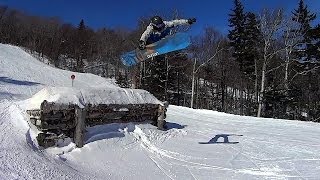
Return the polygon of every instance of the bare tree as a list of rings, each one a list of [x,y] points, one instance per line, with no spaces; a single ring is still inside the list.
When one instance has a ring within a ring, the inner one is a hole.
[[[285,58],[285,66],[284,85],[285,89],[288,90],[289,78],[289,66],[290,64],[293,60],[292,54],[294,50],[294,47],[300,42],[302,37],[298,32],[296,29],[298,29],[298,25],[295,21],[290,18],[287,18],[285,25],[284,37],[285,55],[284,60]]]
[[[273,11],[272,11],[265,9],[260,15],[260,24],[259,26],[262,37],[263,43],[263,57],[262,62],[261,81],[261,85],[259,99],[259,104],[258,108],[257,117],[260,117],[262,109],[263,101],[262,101],[265,90],[266,79],[266,75],[268,72],[268,67],[270,60],[271,59],[278,53],[284,49],[280,47],[277,47],[276,43],[275,43],[278,36],[279,31],[282,27],[283,17],[283,10],[281,9]]]
[[[192,82],[191,103],[191,108],[193,108],[194,102],[195,82],[197,73],[199,72],[201,68],[205,66],[217,56],[219,52],[223,50],[224,49],[220,47],[221,40],[222,42],[221,36],[217,31],[210,27],[205,30],[205,35],[198,40],[199,41],[194,50],[195,51],[195,55],[192,74]],[[200,64],[197,63],[198,59],[200,63]]]

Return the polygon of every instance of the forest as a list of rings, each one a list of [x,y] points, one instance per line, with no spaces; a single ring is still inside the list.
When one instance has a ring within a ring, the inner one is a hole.
[[[235,0],[228,15],[227,13],[229,29],[227,33],[223,33],[213,25],[203,28],[203,33],[192,37],[192,45],[186,49],[169,53],[143,62],[133,67],[125,67],[119,58],[121,54],[137,47],[139,38],[149,23],[150,17],[142,17],[138,19],[138,26],[134,30],[105,28],[95,29],[87,26],[85,21],[80,19],[77,26],[63,22],[61,19],[35,16],[4,6],[0,6],[0,43],[19,46],[31,53],[40,60],[49,59],[47,63],[58,68],[85,73],[91,73],[108,78],[115,78],[119,86],[126,88],[135,88],[144,89],[150,92],[160,100],[169,102],[169,104],[189,107],[197,109],[206,109],[241,115],[296,120],[320,122],[320,22],[315,12],[311,12],[304,1],[300,0],[295,9],[264,9],[259,12],[248,12],[240,0]],[[173,12],[160,14],[167,19],[178,19],[183,18],[178,10]],[[176,27],[174,31],[188,31],[188,27]]]

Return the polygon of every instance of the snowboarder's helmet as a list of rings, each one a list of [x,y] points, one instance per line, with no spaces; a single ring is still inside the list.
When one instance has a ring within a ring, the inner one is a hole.
[[[162,18],[159,16],[155,16],[151,18],[151,23],[155,30],[159,30],[158,31],[163,29],[165,25],[163,22]]]

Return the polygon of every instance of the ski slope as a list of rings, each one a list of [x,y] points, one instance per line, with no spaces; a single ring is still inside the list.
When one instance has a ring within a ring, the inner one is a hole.
[[[120,94],[130,91],[118,88],[112,80],[103,78],[90,74],[84,74],[71,72],[54,68],[40,62],[18,47],[0,44],[0,179],[102,179],[179,179],[183,180],[188,179],[206,180],[211,179],[319,179],[320,171],[320,124],[309,122],[290,121],[239,116],[205,110],[196,110],[188,108],[175,106],[169,106],[167,114],[168,130],[162,132],[152,125],[131,123],[125,124],[112,124],[88,128],[86,136],[86,142],[83,148],[76,148],[74,144],[69,142],[60,142],[59,147],[44,149],[39,148],[35,140],[36,131],[28,126],[25,110],[40,103],[36,100],[46,97],[59,100],[78,102],[80,89],[90,92],[89,89],[100,89],[96,93],[97,97],[89,93],[88,99],[92,101],[111,100],[117,99],[119,103],[128,101],[128,97]],[[71,87],[70,74],[75,74],[74,88]],[[146,91],[134,92],[143,97],[151,97],[144,95]],[[138,101],[157,101],[151,98],[143,98]],[[75,94],[71,98],[64,94]]]

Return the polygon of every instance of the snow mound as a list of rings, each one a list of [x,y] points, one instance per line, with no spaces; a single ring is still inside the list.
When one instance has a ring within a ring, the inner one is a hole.
[[[49,60],[44,59],[43,63],[20,47],[12,46],[13,45],[0,44],[0,73],[1,71],[0,80],[0,99],[5,99],[24,100],[29,98],[33,95],[38,92],[42,89],[48,86],[68,87],[72,87],[71,75],[76,75],[73,83],[73,87],[78,88],[87,87],[85,88],[96,87],[108,87],[117,88],[118,86],[113,79],[109,79],[98,76],[93,74],[85,73],[81,73],[64,70],[56,68],[44,63],[44,62]]]
[[[75,104],[82,108],[86,105],[89,104],[95,105],[100,104],[161,104],[162,106],[162,102],[160,101],[150,93],[147,91],[139,89],[131,89],[103,87],[104,88],[83,88],[57,87],[47,87],[37,92],[33,97],[29,99],[29,105],[26,107],[31,110],[34,109],[39,109],[42,102],[46,100],[49,102],[54,102],[60,104]]]

